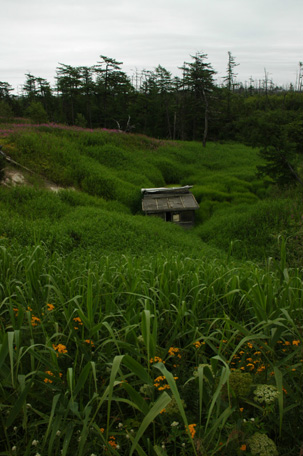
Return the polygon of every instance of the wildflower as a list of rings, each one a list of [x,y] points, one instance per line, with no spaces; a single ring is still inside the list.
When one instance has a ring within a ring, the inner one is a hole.
[[[278,456],[278,452],[275,444],[273,440],[269,438],[266,434],[264,434],[257,432],[251,437],[250,437],[248,441],[251,453],[253,456],[262,455]]]
[[[40,318],[36,317],[37,316],[32,315],[31,320],[31,325],[34,327],[38,325],[38,323],[42,322],[41,321]]]
[[[14,313],[15,311],[15,315],[17,318],[19,310],[18,308],[13,308]]]
[[[293,345],[298,346],[300,344],[300,340],[293,340],[292,343]]]
[[[188,427],[188,432],[189,432],[192,439],[194,438],[196,431],[195,429],[196,425],[197,424],[189,424]]]
[[[90,344],[93,348],[95,346],[92,340],[87,339],[83,341],[88,344]]]
[[[160,357],[156,356],[155,357],[150,359],[150,363],[152,364],[153,363],[161,362],[165,364],[165,363]]]
[[[242,444],[240,448],[241,451],[246,451],[247,448],[245,444]]]
[[[175,347],[170,347],[168,351],[169,356],[178,356],[180,359],[181,355],[179,353],[180,349],[179,351],[179,348]]]
[[[103,434],[105,430],[104,428],[100,428],[100,432]]]
[[[256,402],[268,404],[268,405],[273,403],[277,397],[278,397],[279,393],[276,387],[271,385],[263,384],[259,385],[258,384],[256,388],[254,391],[254,401]]]
[[[179,425],[179,422],[174,421],[171,423],[171,427],[175,427]]]
[[[63,354],[67,353],[68,352],[65,345],[61,344],[55,345],[56,344],[52,344],[53,349],[56,351],[58,351],[58,353]]]
[[[289,346],[292,344],[288,341],[285,341],[284,344],[285,346]]]
[[[194,347],[198,349],[201,345],[201,342],[199,341],[194,342],[193,345],[196,346]]]
[[[53,304],[47,303],[47,310],[50,311],[54,310],[55,306]]]
[[[123,429],[123,424],[124,423],[120,422],[117,427],[121,429],[122,427]]]
[[[38,440],[33,440],[32,442],[32,446],[37,446],[39,442]]]
[[[286,389],[284,388],[282,388],[283,392],[286,394],[288,394]]]
[[[77,317],[73,318],[74,322],[79,325],[81,326],[83,325],[82,321],[80,317]],[[74,330],[75,328],[76,330],[80,328],[78,326],[74,326]]]
[[[61,435],[61,431],[59,429],[56,433],[56,436],[60,437],[59,436]]]
[[[239,407],[240,412],[242,413],[244,409],[242,406],[240,409]]]
[[[164,409],[161,410],[160,413],[161,414],[165,413],[166,411],[165,407]]]
[[[52,382],[54,381],[49,378],[45,378],[44,381],[46,383],[54,383]],[[46,374],[50,376],[54,376],[54,374],[50,371],[45,371]]]
[[[14,452],[18,449],[16,448],[18,447],[14,446],[11,448],[12,452]]]
[[[112,448],[117,448],[117,443],[115,442],[115,438],[114,436],[110,436],[109,440],[110,439],[108,442],[109,444]]]

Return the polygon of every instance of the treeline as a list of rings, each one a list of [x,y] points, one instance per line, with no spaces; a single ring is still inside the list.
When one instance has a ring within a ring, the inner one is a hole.
[[[252,127],[261,116],[270,113],[279,118],[277,123],[303,120],[303,91],[302,64],[300,63],[298,84],[285,89],[276,86],[265,71],[264,80],[255,85],[253,80],[244,85],[236,82],[236,71],[237,63],[229,51],[225,78],[219,86],[215,81],[215,71],[208,61],[206,54],[198,53],[180,67],[183,76],[175,77],[160,65],[152,71],[144,71],[131,77],[122,71],[122,63],[105,56],[100,56],[101,60],[91,67],[60,64],[56,71],[56,84],[53,89],[46,79],[27,74],[21,95],[15,96],[9,82],[0,82],[0,117],[7,119],[11,117],[28,117],[35,122],[41,123],[49,121],[91,128],[107,128],[146,134],[153,137],[186,140],[202,140],[205,145],[206,138],[213,140],[257,140],[251,137]]]

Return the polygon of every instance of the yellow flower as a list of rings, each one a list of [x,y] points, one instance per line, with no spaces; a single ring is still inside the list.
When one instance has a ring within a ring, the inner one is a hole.
[[[194,342],[193,345],[196,346],[194,347],[198,349],[201,345],[201,342],[199,341]]]

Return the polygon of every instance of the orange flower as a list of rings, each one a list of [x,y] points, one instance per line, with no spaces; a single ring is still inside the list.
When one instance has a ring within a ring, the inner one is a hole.
[[[196,431],[195,429],[196,425],[197,424],[189,424],[188,427],[188,429],[187,429],[190,434],[191,438],[193,439],[195,435]]]
[[[110,440],[108,441],[109,445],[113,447],[114,448],[118,447],[117,446],[117,443],[115,442],[115,438],[114,436],[110,436]]]
[[[40,318],[36,317],[33,315],[32,314],[31,321],[31,325],[34,327],[38,325],[38,323],[42,322],[41,321]]]
[[[50,378],[45,378],[44,381],[46,383],[53,383],[53,380],[49,379]],[[45,371],[46,374],[50,376],[54,376],[54,374],[50,371]]]
[[[157,356],[153,357],[155,358],[151,358],[149,362],[152,364],[153,363],[161,362],[165,364],[165,361],[161,360],[163,359]]]
[[[92,340],[87,339],[86,338],[85,343],[90,344],[93,348],[95,346]]]
[[[300,344],[300,340],[293,340],[292,343],[293,345],[298,346]]]
[[[100,428],[100,432],[103,433],[104,433],[105,429],[104,428]]]
[[[242,444],[240,448],[241,451],[246,451],[247,447],[246,448],[246,444]]]
[[[240,412],[242,413],[244,409],[242,406],[240,409],[239,407]]]
[[[201,342],[199,341],[194,342],[193,345],[196,346],[194,347],[198,349],[201,345]]]
[[[50,311],[54,310],[55,306],[53,304],[47,303],[47,310]]]
[[[54,350],[61,354],[64,354],[68,352],[65,345],[61,344],[55,345],[56,344],[52,344]]]

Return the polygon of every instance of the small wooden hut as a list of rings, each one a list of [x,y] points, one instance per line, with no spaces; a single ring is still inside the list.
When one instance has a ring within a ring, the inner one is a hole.
[[[151,188],[141,189],[142,197],[142,209],[145,215],[159,217],[166,221],[175,223],[185,228],[189,228],[194,225],[195,213],[199,206],[194,196],[190,191],[191,186],[187,185],[182,187],[162,188]]]

